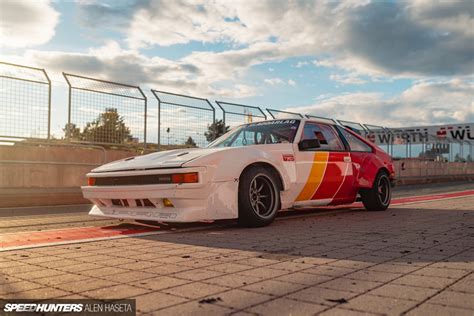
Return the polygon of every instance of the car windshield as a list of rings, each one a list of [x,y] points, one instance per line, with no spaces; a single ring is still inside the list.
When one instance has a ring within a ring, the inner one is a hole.
[[[275,120],[252,123],[240,126],[220,137],[208,145],[209,148],[222,147],[237,147],[253,145],[269,144],[292,143],[295,137],[300,121],[296,120],[287,119],[285,120]]]

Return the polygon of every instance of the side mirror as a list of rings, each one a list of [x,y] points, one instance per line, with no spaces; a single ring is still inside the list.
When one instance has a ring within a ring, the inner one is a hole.
[[[305,140],[301,140],[298,145],[299,150],[302,151],[320,148],[321,146],[320,141],[317,139],[303,139]]]

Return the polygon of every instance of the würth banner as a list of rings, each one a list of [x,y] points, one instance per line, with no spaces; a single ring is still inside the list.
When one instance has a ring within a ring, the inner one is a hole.
[[[466,123],[464,124],[427,126],[419,127],[408,127],[371,131],[367,136],[368,139],[375,143],[380,145],[389,144],[406,144],[408,143],[417,144],[443,142],[453,142],[474,143],[474,123]]]

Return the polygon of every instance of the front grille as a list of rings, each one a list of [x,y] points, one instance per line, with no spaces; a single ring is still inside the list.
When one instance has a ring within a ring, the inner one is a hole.
[[[97,177],[95,180],[95,186],[114,186],[133,185],[137,185],[160,184],[168,184],[172,183],[171,175],[142,175],[138,176],[131,176],[109,177]]]
[[[137,199],[133,200],[130,201],[132,201],[131,203],[135,202],[137,208],[138,207],[151,207],[156,208],[156,206],[151,200],[147,199]],[[110,201],[113,206],[124,207],[129,207],[131,206],[128,200],[126,199],[111,199]],[[100,202],[104,205],[107,205],[103,202]]]

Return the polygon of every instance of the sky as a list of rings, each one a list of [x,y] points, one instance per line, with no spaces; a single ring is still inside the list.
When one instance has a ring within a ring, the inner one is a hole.
[[[0,0],[0,60],[45,68],[53,79],[53,130],[57,131],[63,126],[67,105],[67,90],[61,71],[142,86],[149,96],[149,88],[198,96],[215,100],[222,100],[391,127],[474,122],[474,1],[432,1],[424,0],[402,1],[264,1],[238,0],[234,1],[108,0],[45,1],[39,0]]]

